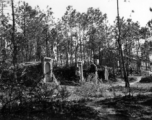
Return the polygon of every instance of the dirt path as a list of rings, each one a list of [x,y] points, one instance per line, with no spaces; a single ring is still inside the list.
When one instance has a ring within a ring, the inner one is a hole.
[[[123,102],[121,103],[120,104],[118,99],[118,102],[112,99],[110,100],[106,98],[100,98],[96,99],[87,103],[87,105],[95,110],[99,111],[99,115],[101,119],[102,120],[135,120],[137,117],[140,120],[140,117],[146,120],[150,120],[152,119],[152,115],[150,111],[152,110],[150,106],[146,106],[146,105],[134,102],[132,103],[126,100],[123,101],[123,99],[121,100],[120,98],[120,102]],[[135,76],[136,79],[137,80],[130,83],[131,87],[137,87],[138,84],[142,85],[140,87],[148,88],[146,87],[147,86],[138,82],[141,80],[142,76]],[[123,82],[122,80],[114,84],[111,85],[115,87],[118,86],[122,86],[122,88],[125,84],[125,82]],[[105,101],[107,100],[106,104],[105,105],[103,101]],[[143,102],[147,99],[145,98],[144,98]],[[116,91],[116,93],[119,92],[121,91]],[[139,110],[136,110],[136,106],[137,108]],[[139,115],[143,114],[142,115],[142,116]]]
[[[114,86],[125,86],[125,84],[124,80],[123,80],[119,78],[117,78],[118,81],[111,85]],[[130,82],[130,85],[133,85],[137,83],[141,80],[142,76],[128,76],[136,79],[134,82]]]
[[[134,76],[135,79],[136,77],[136,81],[130,83],[130,85],[133,85],[137,83],[141,80],[142,76]]]
[[[121,79],[118,79],[118,81],[114,83],[109,82],[101,84],[101,87],[105,87],[103,88],[107,89],[111,87],[121,86],[124,87],[125,86],[125,82]],[[77,88],[82,87],[80,86],[66,86],[67,90],[71,93],[71,96],[67,99],[72,100],[77,100],[83,98],[75,94],[74,93]],[[136,86],[136,84],[140,81],[142,76],[130,76],[133,77],[137,80],[135,81],[130,83],[131,86]],[[112,92],[107,91],[103,94],[105,94],[105,97],[111,97],[109,96],[114,97]]]
[[[136,120],[130,116],[131,117],[126,116],[126,113],[122,113],[124,112],[129,109],[133,110],[133,113],[135,107],[132,108],[134,105],[134,104],[130,106],[126,105],[125,107],[126,102],[125,104],[126,101],[122,102],[124,100],[119,100],[123,103],[121,103],[124,108],[121,108],[121,106],[121,105],[117,105],[120,106],[120,108],[116,108],[115,107],[116,104],[119,104],[119,102],[115,101],[113,101],[114,95],[113,93],[114,92],[109,90],[110,87],[116,87],[116,91],[113,91],[116,92],[116,96],[118,96],[122,94],[122,96],[124,96],[124,92],[123,94],[121,90],[118,90],[117,92],[117,86],[119,86],[123,88],[125,86],[125,82],[121,79],[118,79],[118,81],[114,83],[104,83],[101,87],[105,86],[106,90],[107,89],[103,94],[104,94],[103,96],[94,98],[90,101],[86,101],[84,104],[89,107],[90,107],[99,112],[99,116],[101,119],[102,120]],[[137,87],[138,83],[139,84],[142,86],[144,86],[145,85],[138,82],[141,80],[142,76],[129,76],[135,78],[136,80],[132,82],[130,82],[131,87]],[[84,98],[77,95],[73,94],[72,94],[70,97],[70,100],[79,99]],[[82,87],[80,86],[70,86],[72,87],[68,87],[68,90],[74,93],[76,87]],[[108,102],[105,104],[101,101],[105,101],[109,99],[112,101],[109,100],[109,104],[112,104],[112,106],[110,106],[109,107]],[[141,109],[143,109],[144,112],[146,112],[146,106],[143,105]],[[137,106],[135,105],[137,108],[139,107],[140,109],[141,105],[139,103]],[[137,117],[140,112],[139,111],[141,110],[137,111]],[[129,113],[127,114],[132,114],[132,112],[130,112],[126,111]],[[149,114],[149,112],[145,113],[148,114]],[[150,120],[152,119],[148,119],[146,120]],[[145,88],[147,88],[146,85]],[[151,115],[148,116],[151,117]],[[149,109],[151,110],[150,107]],[[135,113],[136,115],[136,112]]]

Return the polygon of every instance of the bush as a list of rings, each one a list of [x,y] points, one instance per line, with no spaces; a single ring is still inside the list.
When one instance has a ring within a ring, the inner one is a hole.
[[[75,94],[80,95],[78,96],[82,96],[86,98],[91,97],[97,97],[102,96],[102,94],[104,91],[104,87],[103,87],[100,85],[96,85],[93,83],[87,82],[81,85],[81,86],[76,89]]]
[[[4,94],[1,94],[0,97],[1,98],[0,100],[2,104],[2,112],[6,112],[9,108],[21,106],[25,105],[27,103],[38,102],[42,101],[47,102],[58,100],[65,100],[70,95],[67,89],[63,87],[60,87],[54,84],[46,84],[40,83],[36,86],[32,88],[23,87],[19,86],[15,87],[11,86],[12,87],[8,87],[4,90],[3,91]]]
[[[92,109],[91,108],[84,105],[78,103],[77,101],[71,102],[66,101],[66,98],[69,97],[70,94],[66,87],[61,87],[57,86],[54,84],[48,84],[38,83],[37,86],[36,86],[32,88],[26,88],[28,87],[23,88],[18,86],[18,88],[16,87],[13,88],[13,91],[9,92],[10,91],[4,91],[4,92],[8,92],[8,95],[11,93],[13,93],[11,96],[11,101],[9,96],[6,96],[6,93],[2,96],[4,97],[1,96],[1,100],[3,100],[3,105],[1,111],[1,115],[10,114],[15,116],[16,115],[20,116],[20,117],[24,116],[28,116],[28,120],[30,117],[30,116],[34,116],[39,117],[36,115],[40,115],[44,114],[45,115],[44,118],[49,115],[49,118],[56,117],[74,118],[78,120],[78,118],[94,118],[97,116],[97,112],[96,112]]]
[[[0,81],[1,83],[6,85],[7,84],[12,84],[12,83],[16,82],[16,84],[21,84],[26,87],[31,87],[36,84],[40,82],[40,81],[43,76],[42,64],[40,63],[36,63],[38,64],[33,64],[35,65],[31,64],[22,66],[24,65],[18,65],[17,72],[16,70],[17,80],[15,81],[14,76],[14,69],[15,68],[11,67],[8,69],[3,70],[3,72],[1,74],[1,81]]]
[[[149,90],[149,92],[152,92],[152,86]]]
[[[152,83],[152,76],[147,76],[149,77],[143,77],[140,81],[140,83]]]
[[[73,66],[70,67],[56,68],[55,67],[53,71],[55,75],[56,77],[57,75],[57,79],[61,82],[59,83],[64,84],[65,81],[69,81],[73,82],[71,81],[78,82],[79,80],[78,76],[76,76],[75,72],[76,68]]]
[[[135,77],[129,77],[128,80],[129,78],[129,82],[133,82],[137,80],[136,79]]]

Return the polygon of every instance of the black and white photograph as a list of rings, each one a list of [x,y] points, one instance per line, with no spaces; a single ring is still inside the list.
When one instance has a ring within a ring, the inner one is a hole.
[[[0,0],[0,120],[152,120],[152,0]]]

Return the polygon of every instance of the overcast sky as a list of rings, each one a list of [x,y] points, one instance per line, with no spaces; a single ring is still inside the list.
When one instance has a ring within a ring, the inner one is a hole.
[[[75,9],[80,12],[86,12],[89,7],[98,8],[103,12],[101,13],[107,13],[108,19],[111,25],[115,19],[117,14],[117,6],[116,1],[118,0],[21,0],[27,2],[33,7],[39,5],[41,9],[45,10],[47,5],[51,7],[54,14],[52,15],[56,18],[61,18],[64,14],[68,5],[72,5],[74,9]],[[126,18],[132,18],[134,22],[139,21],[141,26],[145,26],[148,21],[148,20],[152,19],[152,12],[149,11],[149,8],[152,7],[152,0],[119,0],[120,15],[121,17],[123,16]],[[20,0],[15,0],[15,2],[19,1]],[[132,10],[134,10],[134,13],[132,13]],[[128,2],[123,2],[126,1]]]

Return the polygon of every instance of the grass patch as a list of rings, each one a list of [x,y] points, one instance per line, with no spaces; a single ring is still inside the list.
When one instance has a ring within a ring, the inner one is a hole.
[[[76,95],[81,96],[86,98],[91,97],[102,97],[104,92],[106,91],[106,88],[102,85],[99,84],[97,85],[93,83],[87,82],[81,85],[81,86],[76,88],[75,93]]]

